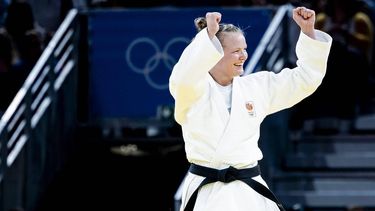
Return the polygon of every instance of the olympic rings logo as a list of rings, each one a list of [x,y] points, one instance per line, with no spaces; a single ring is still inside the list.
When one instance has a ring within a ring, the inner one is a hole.
[[[168,71],[171,71],[173,67],[178,60],[172,56],[169,52],[172,46],[178,43],[182,43],[186,45],[190,41],[186,38],[182,37],[177,37],[170,40],[165,46],[162,51],[159,47],[155,41],[149,38],[145,37],[140,37],[131,42],[129,46],[126,50],[125,58],[128,65],[132,71],[139,74],[143,74],[147,83],[152,87],[156,89],[162,90],[168,88],[168,81],[163,84],[158,83],[151,77],[151,73],[155,71],[161,62]],[[153,55],[144,62],[142,62],[143,66],[139,64],[134,64],[132,59],[133,53],[132,55],[133,50],[136,46],[141,45],[148,45],[155,51]]]

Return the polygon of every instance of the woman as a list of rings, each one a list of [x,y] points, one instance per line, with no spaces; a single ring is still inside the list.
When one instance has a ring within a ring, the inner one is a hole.
[[[259,171],[258,160],[262,159],[262,153],[258,146],[260,124],[267,115],[292,106],[315,91],[324,77],[332,38],[323,32],[314,29],[315,12],[301,6],[293,10],[293,19],[302,29],[296,49],[298,59],[296,69],[284,69],[278,74],[271,72],[263,71],[240,77],[243,72],[243,65],[248,56],[246,52],[246,41],[241,29],[231,24],[220,24],[221,14],[216,12],[207,13],[205,18],[196,19],[196,24],[199,32],[182,54],[178,62],[174,67],[170,79],[170,91],[175,100],[175,119],[182,127],[187,159],[192,164],[184,183],[181,210],[210,211],[243,211],[254,210],[259,211],[284,210],[276,198],[269,190]]]

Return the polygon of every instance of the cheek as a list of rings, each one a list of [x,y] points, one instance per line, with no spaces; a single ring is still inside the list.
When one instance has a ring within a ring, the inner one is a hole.
[[[228,56],[227,59],[229,61],[234,62],[239,59],[240,56],[237,54],[232,54]]]
[[[233,59],[233,56],[229,55],[225,55],[222,59],[222,62],[226,64],[232,63]]]

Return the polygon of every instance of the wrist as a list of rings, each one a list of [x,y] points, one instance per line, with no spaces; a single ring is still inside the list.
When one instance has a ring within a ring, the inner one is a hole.
[[[208,35],[211,40],[214,38],[215,34],[211,32],[210,31],[208,27],[207,26],[207,31]]]
[[[309,37],[313,39],[315,39],[315,30],[314,29],[310,30],[312,29],[308,30],[302,30],[303,33]]]

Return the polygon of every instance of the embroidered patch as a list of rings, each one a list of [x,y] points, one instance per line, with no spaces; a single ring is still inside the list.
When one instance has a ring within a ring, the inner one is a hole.
[[[251,101],[247,101],[249,102],[246,102],[245,106],[247,111],[250,116],[255,117],[255,112],[254,103]]]

